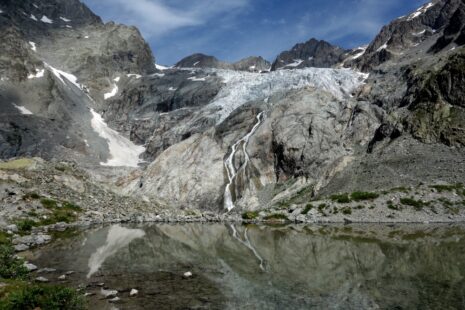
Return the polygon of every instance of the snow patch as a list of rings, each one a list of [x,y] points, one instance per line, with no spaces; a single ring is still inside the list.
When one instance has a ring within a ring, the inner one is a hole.
[[[191,77],[189,78],[188,79],[188,80],[195,81],[206,81],[206,78],[204,77],[200,78],[196,77]]]
[[[38,70],[40,69],[36,69],[36,74],[30,74],[28,75],[28,79],[41,78],[44,76],[45,70],[46,69]]]
[[[433,2],[431,2],[429,3],[424,5],[408,16],[407,21],[410,21],[416,18],[425,13],[432,7],[435,5]]]
[[[30,19],[35,20],[33,21],[38,21],[36,17],[32,14],[30,15]]]
[[[3,12],[0,8],[0,14],[3,13]]]
[[[382,46],[377,49],[377,52],[379,52],[385,49],[387,49],[388,45],[388,42],[386,42],[386,43],[382,45]]]
[[[60,17],[61,20],[65,22],[71,22],[71,20],[64,17]]]
[[[201,61],[198,61],[194,63],[193,66],[193,67],[197,66],[200,62]]]
[[[118,92],[118,87],[116,84],[112,87],[114,88],[108,93],[105,93],[104,95],[104,99],[106,100],[115,96]]]
[[[361,51],[353,56],[352,59],[357,59],[364,55],[366,51],[367,47],[368,46],[361,46],[363,47],[359,47],[355,50],[361,50]]]
[[[118,83],[120,81],[120,77],[116,77],[115,79],[114,77],[114,81]]]
[[[54,75],[64,84],[66,85],[66,83],[63,79],[63,77],[74,85],[78,88],[82,90],[85,90],[85,87],[77,82],[77,77],[71,74],[57,69],[51,66],[46,63],[44,63],[47,68],[51,70]]]
[[[41,22],[51,24],[54,22],[46,16],[44,14],[41,19]]]
[[[13,103],[12,103],[14,107],[18,109],[22,115],[33,115],[33,113],[29,110],[23,106],[19,106]]]
[[[302,59],[294,59],[294,62],[286,65],[285,64],[284,68],[287,67],[297,67],[304,62]]]
[[[176,91],[177,89],[173,87],[171,87],[167,90],[172,91]]]
[[[136,79],[140,79],[142,76],[138,74],[127,74],[127,77],[131,78],[129,77],[135,77]]]
[[[426,29],[423,30],[417,33],[412,33],[413,36],[419,36],[423,35],[426,31]]]
[[[162,66],[164,65],[155,64],[156,69],[163,71],[166,70],[170,69],[170,67]]]
[[[83,37],[86,39],[89,39],[89,36],[87,35]]]
[[[217,124],[222,122],[235,110],[247,102],[259,100],[270,97],[275,93],[295,89],[300,89],[309,86],[317,88],[330,93],[340,99],[349,94],[364,82],[364,74],[348,69],[308,68],[294,70],[280,70],[271,72],[267,74],[259,75],[253,73],[228,70],[210,70],[223,79],[225,85],[207,107],[219,110],[217,116]]]
[[[118,132],[110,128],[105,122],[100,114],[91,109],[93,117],[91,121],[92,128],[99,134],[99,136],[107,140],[110,153],[110,158],[106,163],[99,163],[104,166],[118,166],[137,167],[141,161],[139,158],[141,154],[145,152],[145,147],[136,145],[128,139],[119,134]]]
[[[35,42],[30,41],[29,43],[31,47],[31,48],[35,53],[37,51],[36,44]]]

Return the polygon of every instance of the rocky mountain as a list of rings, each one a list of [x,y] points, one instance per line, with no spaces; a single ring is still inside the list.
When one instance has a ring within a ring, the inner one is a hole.
[[[206,68],[223,69],[254,72],[270,71],[271,64],[267,61],[261,57],[257,57],[253,56],[243,59],[235,63],[229,63],[220,61],[215,57],[202,54],[193,54],[183,59],[176,64],[174,68]]]
[[[312,38],[308,41],[304,43],[300,43],[296,45],[289,51],[285,51],[278,55],[272,66],[273,71],[281,69],[296,69],[309,67],[328,68],[332,67],[339,63],[344,59],[344,55],[349,52],[339,47],[334,46],[325,41]]]
[[[263,58],[252,57],[233,64],[224,63],[213,57],[197,54],[183,59],[173,68],[158,70],[150,49],[136,28],[110,23],[105,24],[77,0],[0,1],[1,56],[0,62],[0,158],[40,156],[48,161],[73,161],[100,184],[110,184],[115,193],[144,201],[145,212],[159,212],[161,207],[170,211],[197,210],[218,213],[268,209],[278,206],[285,208],[336,193],[359,191],[388,191],[393,188],[442,183],[458,183],[465,180],[464,90],[465,52],[462,41],[464,2],[456,0],[436,0],[386,26],[368,46],[348,51],[314,39],[280,55],[271,67]]]

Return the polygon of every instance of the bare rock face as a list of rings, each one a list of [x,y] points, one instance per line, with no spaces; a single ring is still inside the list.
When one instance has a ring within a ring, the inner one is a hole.
[[[332,67],[339,63],[343,60],[343,56],[347,51],[339,47],[331,45],[331,44],[325,41],[319,41],[313,38],[312,39],[304,43],[297,44],[289,51],[282,52],[273,63],[271,71],[274,71],[280,69],[292,69],[309,67],[328,68]]]

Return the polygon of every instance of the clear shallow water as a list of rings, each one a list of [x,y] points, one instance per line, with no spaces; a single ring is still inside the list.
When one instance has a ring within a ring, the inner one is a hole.
[[[61,240],[34,252],[32,261],[40,267],[57,268],[56,272],[44,276],[52,280],[69,270],[76,271],[64,282],[70,285],[85,287],[86,292],[97,293],[89,298],[90,309],[206,309],[465,309],[465,226],[433,226],[429,225],[389,226],[378,225],[322,226],[304,226],[296,225],[280,227],[252,226],[225,224],[187,224],[179,225],[157,224],[138,226],[110,226],[82,232],[73,237]],[[106,288],[118,290],[121,301],[113,305],[102,298],[100,283],[104,283]],[[129,298],[129,292],[133,287],[139,290],[139,296]],[[190,270],[194,276],[188,279],[183,279],[183,274]]]

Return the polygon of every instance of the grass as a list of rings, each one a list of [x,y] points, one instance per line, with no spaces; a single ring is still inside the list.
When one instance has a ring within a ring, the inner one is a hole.
[[[44,208],[51,209],[57,208],[58,206],[58,202],[52,199],[46,198],[42,198],[40,201]]]
[[[9,236],[6,232],[0,231],[0,245],[7,245],[11,244],[10,235]]]
[[[346,193],[342,194],[339,194],[331,196],[330,199],[335,202],[340,203],[350,203],[351,201],[351,200],[348,194]]]
[[[24,265],[24,261],[16,256],[14,250],[12,246],[8,244],[3,244],[5,245],[0,245],[0,279],[23,279],[27,278],[29,271]]]
[[[288,217],[286,215],[278,213],[276,213],[265,217],[264,219],[267,221],[289,221]]]
[[[379,194],[370,192],[353,192],[350,197],[352,200],[356,201],[360,201],[371,200],[375,199],[379,197]]]
[[[416,200],[412,198],[401,198],[400,200],[401,204],[409,206],[412,206],[418,211],[422,210],[426,205],[425,203],[419,200]]]
[[[388,202],[387,207],[392,210],[399,211],[401,210],[400,206],[397,206],[392,203],[393,202]]]
[[[254,211],[248,211],[250,212],[246,212],[242,214],[242,218],[245,220],[252,220],[257,218],[259,214],[258,212]]]

